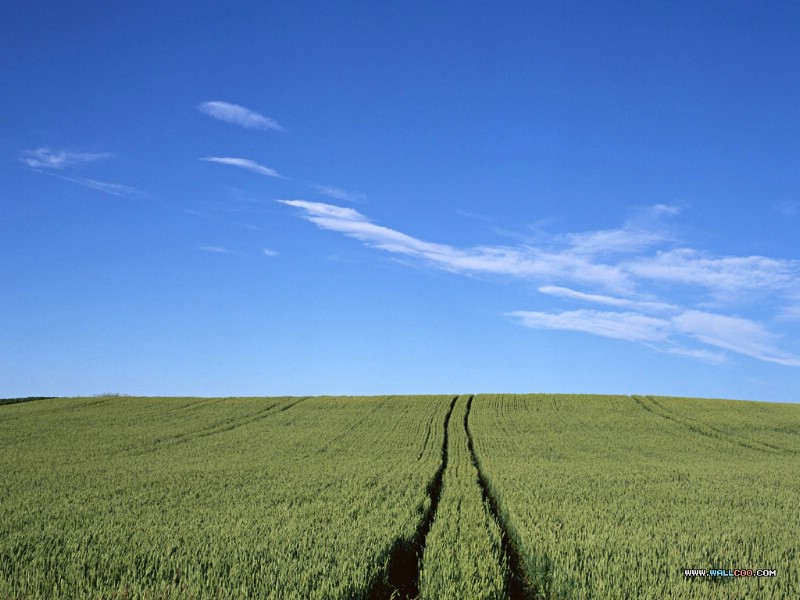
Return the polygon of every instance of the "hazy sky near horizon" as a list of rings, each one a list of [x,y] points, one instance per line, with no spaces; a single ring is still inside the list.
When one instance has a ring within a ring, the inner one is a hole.
[[[32,3],[13,0],[0,5],[0,397],[118,393],[158,395],[236,395],[525,392],[632,393],[800,401],[800,5],[792,2],[358,2]]]

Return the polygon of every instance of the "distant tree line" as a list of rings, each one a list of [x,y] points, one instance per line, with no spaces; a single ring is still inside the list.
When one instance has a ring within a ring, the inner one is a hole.
[[[30,396],[29,397],[11,398],[0,398],[0,405],[5,404],[12,404],[16,403],[39,400],[58,398],[56,397]]]

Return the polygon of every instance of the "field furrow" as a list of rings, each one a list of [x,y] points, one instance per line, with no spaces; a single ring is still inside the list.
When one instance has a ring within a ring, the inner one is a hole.
[[[542,396],[476,396],[469,418],[476,452],[488,486],[522,553],[524,567],[540,598],[721,599],[735,597],[779,598],[800,597],[800,519],[793,507],[800,503],[800,469],[793,452],[800,447],[800,436],[782,438],[789,452],[770,452],[717,435],[700,435],[679,418],[665,419],[656,406],[643,411],[632,397]],[[754,403],[738,403],[734,412],[719,404],[716,415],[729,431],[745,430],[744,424],[767,418]],[[775,578],[686,578],[683,569],[773,569],[779,570]],[[770,420],[796,426],[800,418],[796,406],[773,406]],[[707,408],[709,401],[685,401],[687,415],[696,404]]]
[[[746,436],[703,419],[695,417],[690,407],[679,408],[681,399],[660,399],[650,396],[632,396],[643,408],[690,430],[700,435],[704,435],[741,446],[745,448],[759,451],[795,454],[796,450],[786,447],[782,447],[762,439],[754,439],[750,434]],[[718,412],[717,417],[717,423],[724,424],[724,421],[720,421]],[[675,405],[677,400],[678,407],[672,408],[667,405]]]
[[[337,398],[287,399],[267,411],[275,399],[210,402],[181,422],[168,400],[121,398],[71,411],[75,418],[66,418],[64,410],[46,411],[48,401],[4,406],[0,415],[0,597],[18,598],[369,598],[376,581],[385,580],[394,540],[413,539],[430,503],[427,486],[441,464],[442,426],[431,430],[429,449],[419,458],[420,444],[431,420],[443,423],[453,397]],[[232,426],[224,435],[195,436],[191,441],[141,454],[131,453],[177,433]],[[13,419],[4,420],[8,410],[17,411]]]

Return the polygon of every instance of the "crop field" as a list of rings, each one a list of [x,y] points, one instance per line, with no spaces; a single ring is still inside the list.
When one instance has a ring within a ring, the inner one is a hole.
[[[800,482],[800,411],[799,406],[671,398],[576,396],[476,396],[470,416],[481,466],[499,503],[499,510],[522,556],[523,569],[543,598],[743,598],[774,599],[800,597]],[[683,578],[684,569],[776,569],[776,577]]]
[[[239,398],[146,398],[122,397],[58,398],[0,404],[0,599],[54,598],[158,599],[241,598],[409,599],[596,598],[663,599],[800,598],[800,406],[733,401],[635,396],[523,395]],[[724,570],[719,576],[685,576],[686,569]],[[768,570],[765,577],[737,576],[749,570]]]

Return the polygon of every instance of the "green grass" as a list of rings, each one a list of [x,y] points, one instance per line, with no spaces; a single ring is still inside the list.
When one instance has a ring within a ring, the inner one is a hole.
[[[387,598],[418,594],[422,598],[505,598],[520,581],[538,598],[727,598],[800,598],[800,406],[700,399],[556,395],[482,396],[429,396],[279,398],[157,398],[107,397],[48,399],[0,405],[0,599],[125,598]],[[685,579],[685,568],[775,568],[778,577]]]
[[[471,413],[477,454],[525,558],[525,564],[540,597],[661,599],[666,598],[800,598],[800,431],[800,406],[669,398],[540,395],[523,397],[477,396]],[[683,579],[685,568],[711,569],[772,568],[779,572],[776,578],[747,578]]]
[[[197,598],[201,597],[354,598],[365,596],[374,580],[380,577],[394,539],[412,536],[426,497],[426,484],[439,463],[442,434],[440,425],[450,399],[445,397],[387,398],[235,399],[142,398],[50,400],[0,407],[0,598]]]

